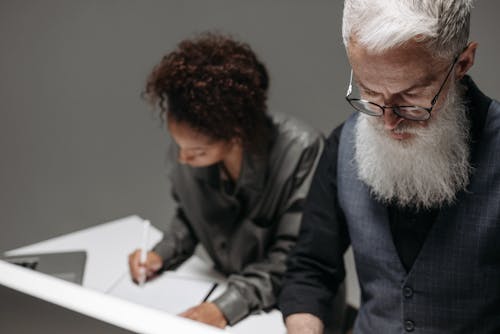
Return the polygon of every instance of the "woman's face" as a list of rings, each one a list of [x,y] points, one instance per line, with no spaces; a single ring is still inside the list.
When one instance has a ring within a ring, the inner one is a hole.
[[[195,130],[184,122],[177,122],[169,118],[167,124],[168,132],[169,130],[171,136],[176,143],[179,149],[178,162],[189,165],[193,167],[205,167],[219,162],[224,160],[233,148],[234,142],[230,141],[215,140]]]

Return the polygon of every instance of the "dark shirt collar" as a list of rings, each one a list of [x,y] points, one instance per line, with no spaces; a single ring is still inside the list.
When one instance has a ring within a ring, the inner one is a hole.
[[[471,77],[466,75],[461,81],[461,82],[465,89],[465,94],[466,112],[470,122],[470,141],[471,163],[473,167],[477,159],[476,155],[485,123],[489,107],[492,102],[492,100],[481,92],[474,82]]]
[[[245,153],[243,159],[242,169],[241,174],[238,180],[237,179],[236,192],[239,189],[244,189],[252,191],[258,192],[262,190],[265,184],[265,180],[267,179],[268,163],[268,155],[254,155],[249,153]]]

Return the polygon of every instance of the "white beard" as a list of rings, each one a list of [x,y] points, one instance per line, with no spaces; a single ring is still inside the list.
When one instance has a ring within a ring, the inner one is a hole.
[[[390,137],[381,118],[360,114],[356,126],[355,160],[358,166],[358,177],[370,187],[373,196],[384,203],[393,202],[401,206],[408,206],[418,208],[430,208],[453,202],[457,193],[468,185],[471,168],[469,161],[469,122],[465,113],[466,109],[461,96],[459,87],[452,85],[445,103],[442,108],[433,114],[426,128],[407,126],[412,121],[404,121],[396,132],[405,132],[414,134],[411,138],[404,140],[397,140]]]

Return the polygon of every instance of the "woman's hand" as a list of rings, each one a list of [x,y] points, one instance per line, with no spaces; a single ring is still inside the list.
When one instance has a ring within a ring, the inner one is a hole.
[[[227,326],[227,322],[223,314],[220,310],[214,303],[210,302],[205,302],[183,312],[179,315],[183,317],[201,322],[217,327],[221,328],[225,328]]]
[[[138,249],[129,255],[129,269],[133,280],[138,283],[143,283],[149,278],[153,276],[161,269],[163,265],[163,261],[160,255],[153,251],[149,251],[147,255],[146,263],[140,263],[140,254],[142,250]]]

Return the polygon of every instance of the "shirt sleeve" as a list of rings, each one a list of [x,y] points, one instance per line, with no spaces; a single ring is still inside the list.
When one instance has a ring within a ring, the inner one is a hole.
[[[193,254],[198,241],[191,229],[187,218],[178,202],[178,199],[174,190],[173,197],[177,204],[176,214],[171,222],[163,231],[163,238],[152,250],[156,252],[163,258],[163,269],[169,269],[181,264]]]
[[[247,265],[241,272],[228,277],[228,287],[225,292],[214,301],[226,318],[229,324],[233,325],[254,311],[262,309],[269,309],[276,306],[278,292],[281,285],[282,277],[286,269],[286,258],[295,244],[299,230],[304,201],[311,183],[313,172],[318,162],[324,140],[320,139],[303,152],[299,165],[294,174],[288,181],[290,188],[284,209],[279,218],[276,228],[273,241],[264,259]]]
[[[325,321],[331,314],[331,304],[337,290],[345,275],[343,256],[350,242],[344,217],[339,205],[337,195],[337,158],[339,141],[341,130],[341,126],[334,130],[328,139],[317,169],[314,176],[305,206],[298,240],[287,262],[287,270],[284,276],[282,289],[280,294],[279,305],[284,317],[296,313],[310,313]]]

